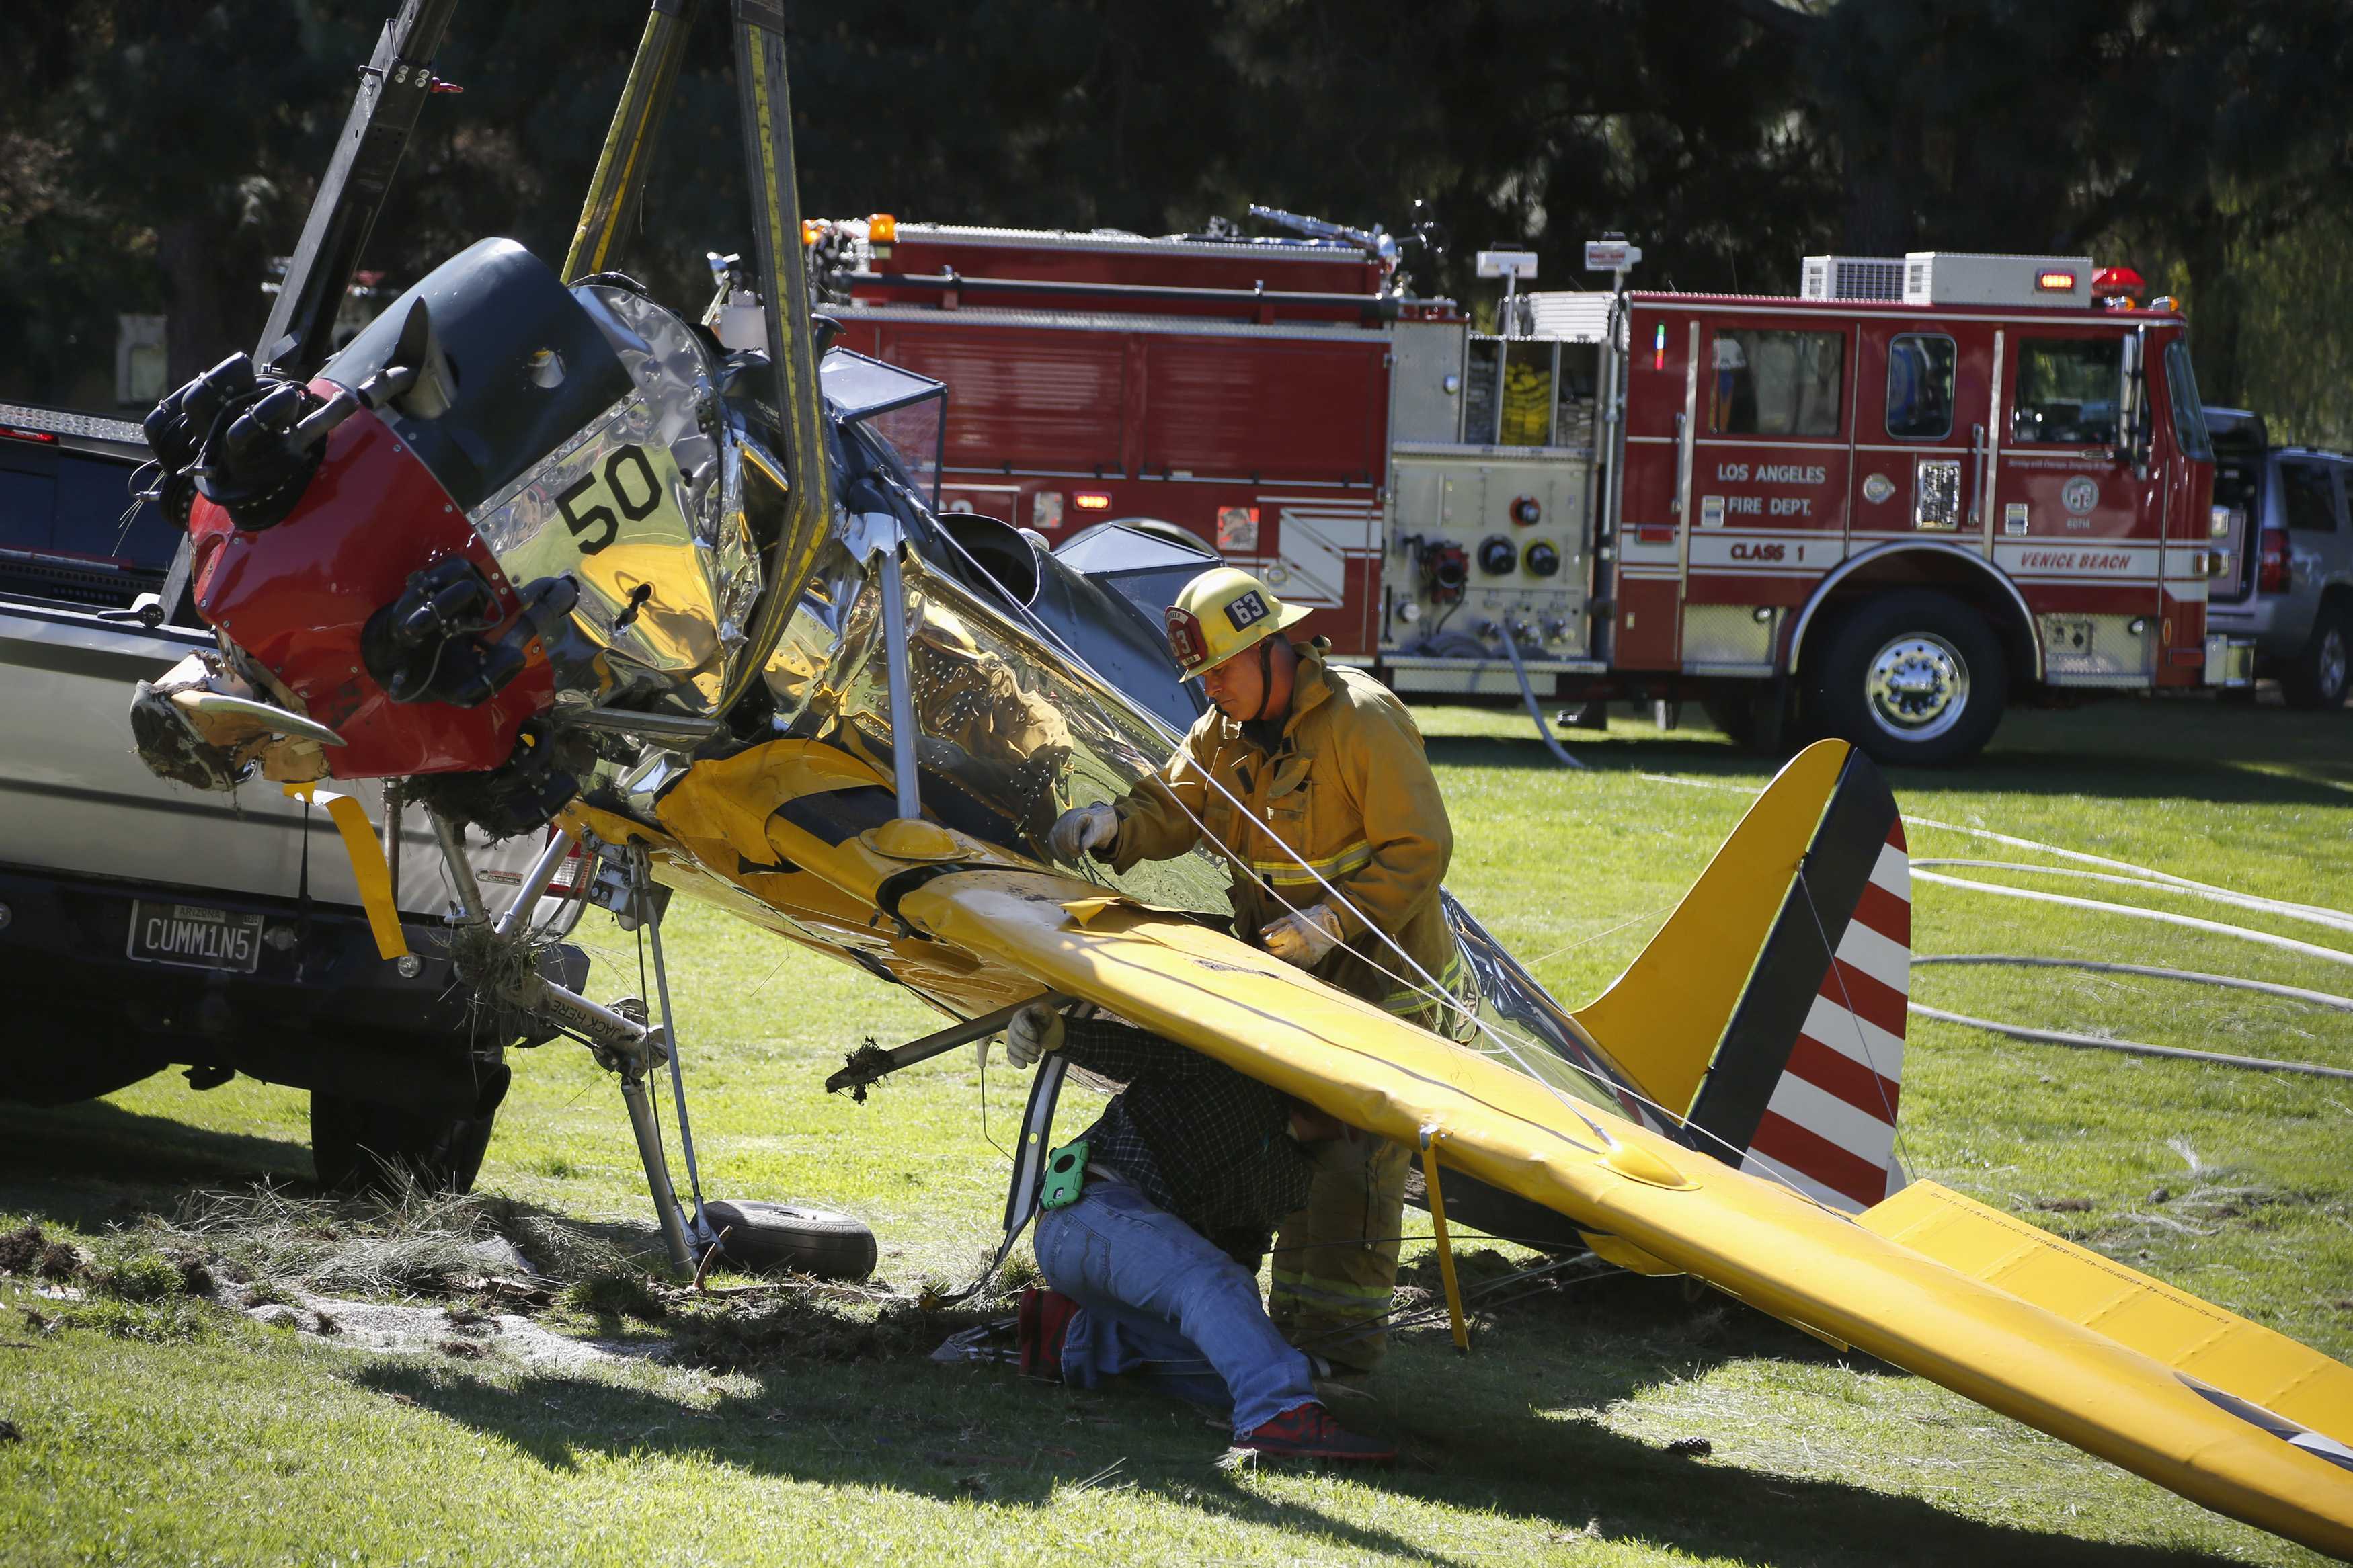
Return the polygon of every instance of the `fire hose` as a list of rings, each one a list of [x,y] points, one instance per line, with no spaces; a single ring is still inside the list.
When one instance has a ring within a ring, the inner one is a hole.
[[[1499,629],[1504,648],[1510,661],[1527,711],[1539,737],[1556,760],[1572,769],[1584,770],[1586,766],[1565,749],[1552,733],[1541,710],[1519,652],[1515,629],[1503,625]]]

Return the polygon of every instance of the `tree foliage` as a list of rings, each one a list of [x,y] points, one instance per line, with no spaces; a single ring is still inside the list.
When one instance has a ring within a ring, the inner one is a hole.
[[[1787,290],[1801,254],[1940,248],[2080,253],[2132,263],[2189,303],[2209,396],[2295,398],[2285,422],[2327,429],[2348,330],[2298,314],[2275,290],[2329,279],[2353,212],[2353,30],[2327,0],[879,0],[863,7],[792,7],[794,87],[805,209],[838,216],[882,210],[938,221],[1182,233],[1260,201],[1356,224],[1401,226],[1421,197],[1455,242],[1434,285],[1475,296],[1471,252],[1499,242],[1536,247],[1545,286],[1580,287],[1579,242],[1613,228],[1644,245],[1643,283],[1704,289]],[[6,389],[57,397],[110,363],[115,310],[168,311],[173,374],[185,374],[256,334],[266,258],[290,249],[389,0],[85,0],[75,6],[9,6],[0,37],[0,287],[19,307],[0,322]],[[462,8],[436,68],[467,92],[433,99],[364,264],[406,278],[486,232],[561,256],[645,15],[638,0],[477,0]],[[702,253],[745,247],[745,207],[723,0],[704,0],[643,208],[619,260],[683,302],[705,287]]]

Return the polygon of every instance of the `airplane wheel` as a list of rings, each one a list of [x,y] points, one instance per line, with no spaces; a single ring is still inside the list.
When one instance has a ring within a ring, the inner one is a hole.
[[[702,1217],[714,1232],[724,1232],[721,1251],[730,1263],[756,1273],[798,1272],[827,1279],[858,1282],[871,1276],[878,1258],[877,1240],[869,1226],[848,1215],[796,1205],[750,1200],[717,1200],[703,1205]]]
[[[1963,763],[1982,749],[2000,721],[2007,699],[2008,671],[2000,642],[1973,609],[1941,593],[1908,589],[1871,598],[1856,607],[1832,634],[1817,668],[1812,702],[1830,732],[1851,741],[1883,764],[1923,766]]]

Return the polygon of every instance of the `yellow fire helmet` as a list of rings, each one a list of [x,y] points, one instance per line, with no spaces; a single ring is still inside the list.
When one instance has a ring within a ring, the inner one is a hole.
[[[1276,633],[1298,624],[1312,612],[1303,607],[1288,606],[1255,576],[1232,566],[1219,566],[1201,573],[1186,584],[1166,614],[1166,633],[1173,656],[1186,679],[1196,679]]]

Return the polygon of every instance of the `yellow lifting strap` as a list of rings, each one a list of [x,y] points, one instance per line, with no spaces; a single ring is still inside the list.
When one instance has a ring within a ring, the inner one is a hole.
[[[360,801],[307,782],[283,784],[285,795],[324,806],[340,833],[380,956],[389,962],[408,955],[387,865],[381,846]]]
[[[1432,1222],[1453,1340],[1458,1352],[1467,1353],[1470,1342],[1442,1197],[1436,1149],[1440,1133],[1434,1124],[1425,1124],[1419,1131],[1419,1144],[1429,1210]]]

